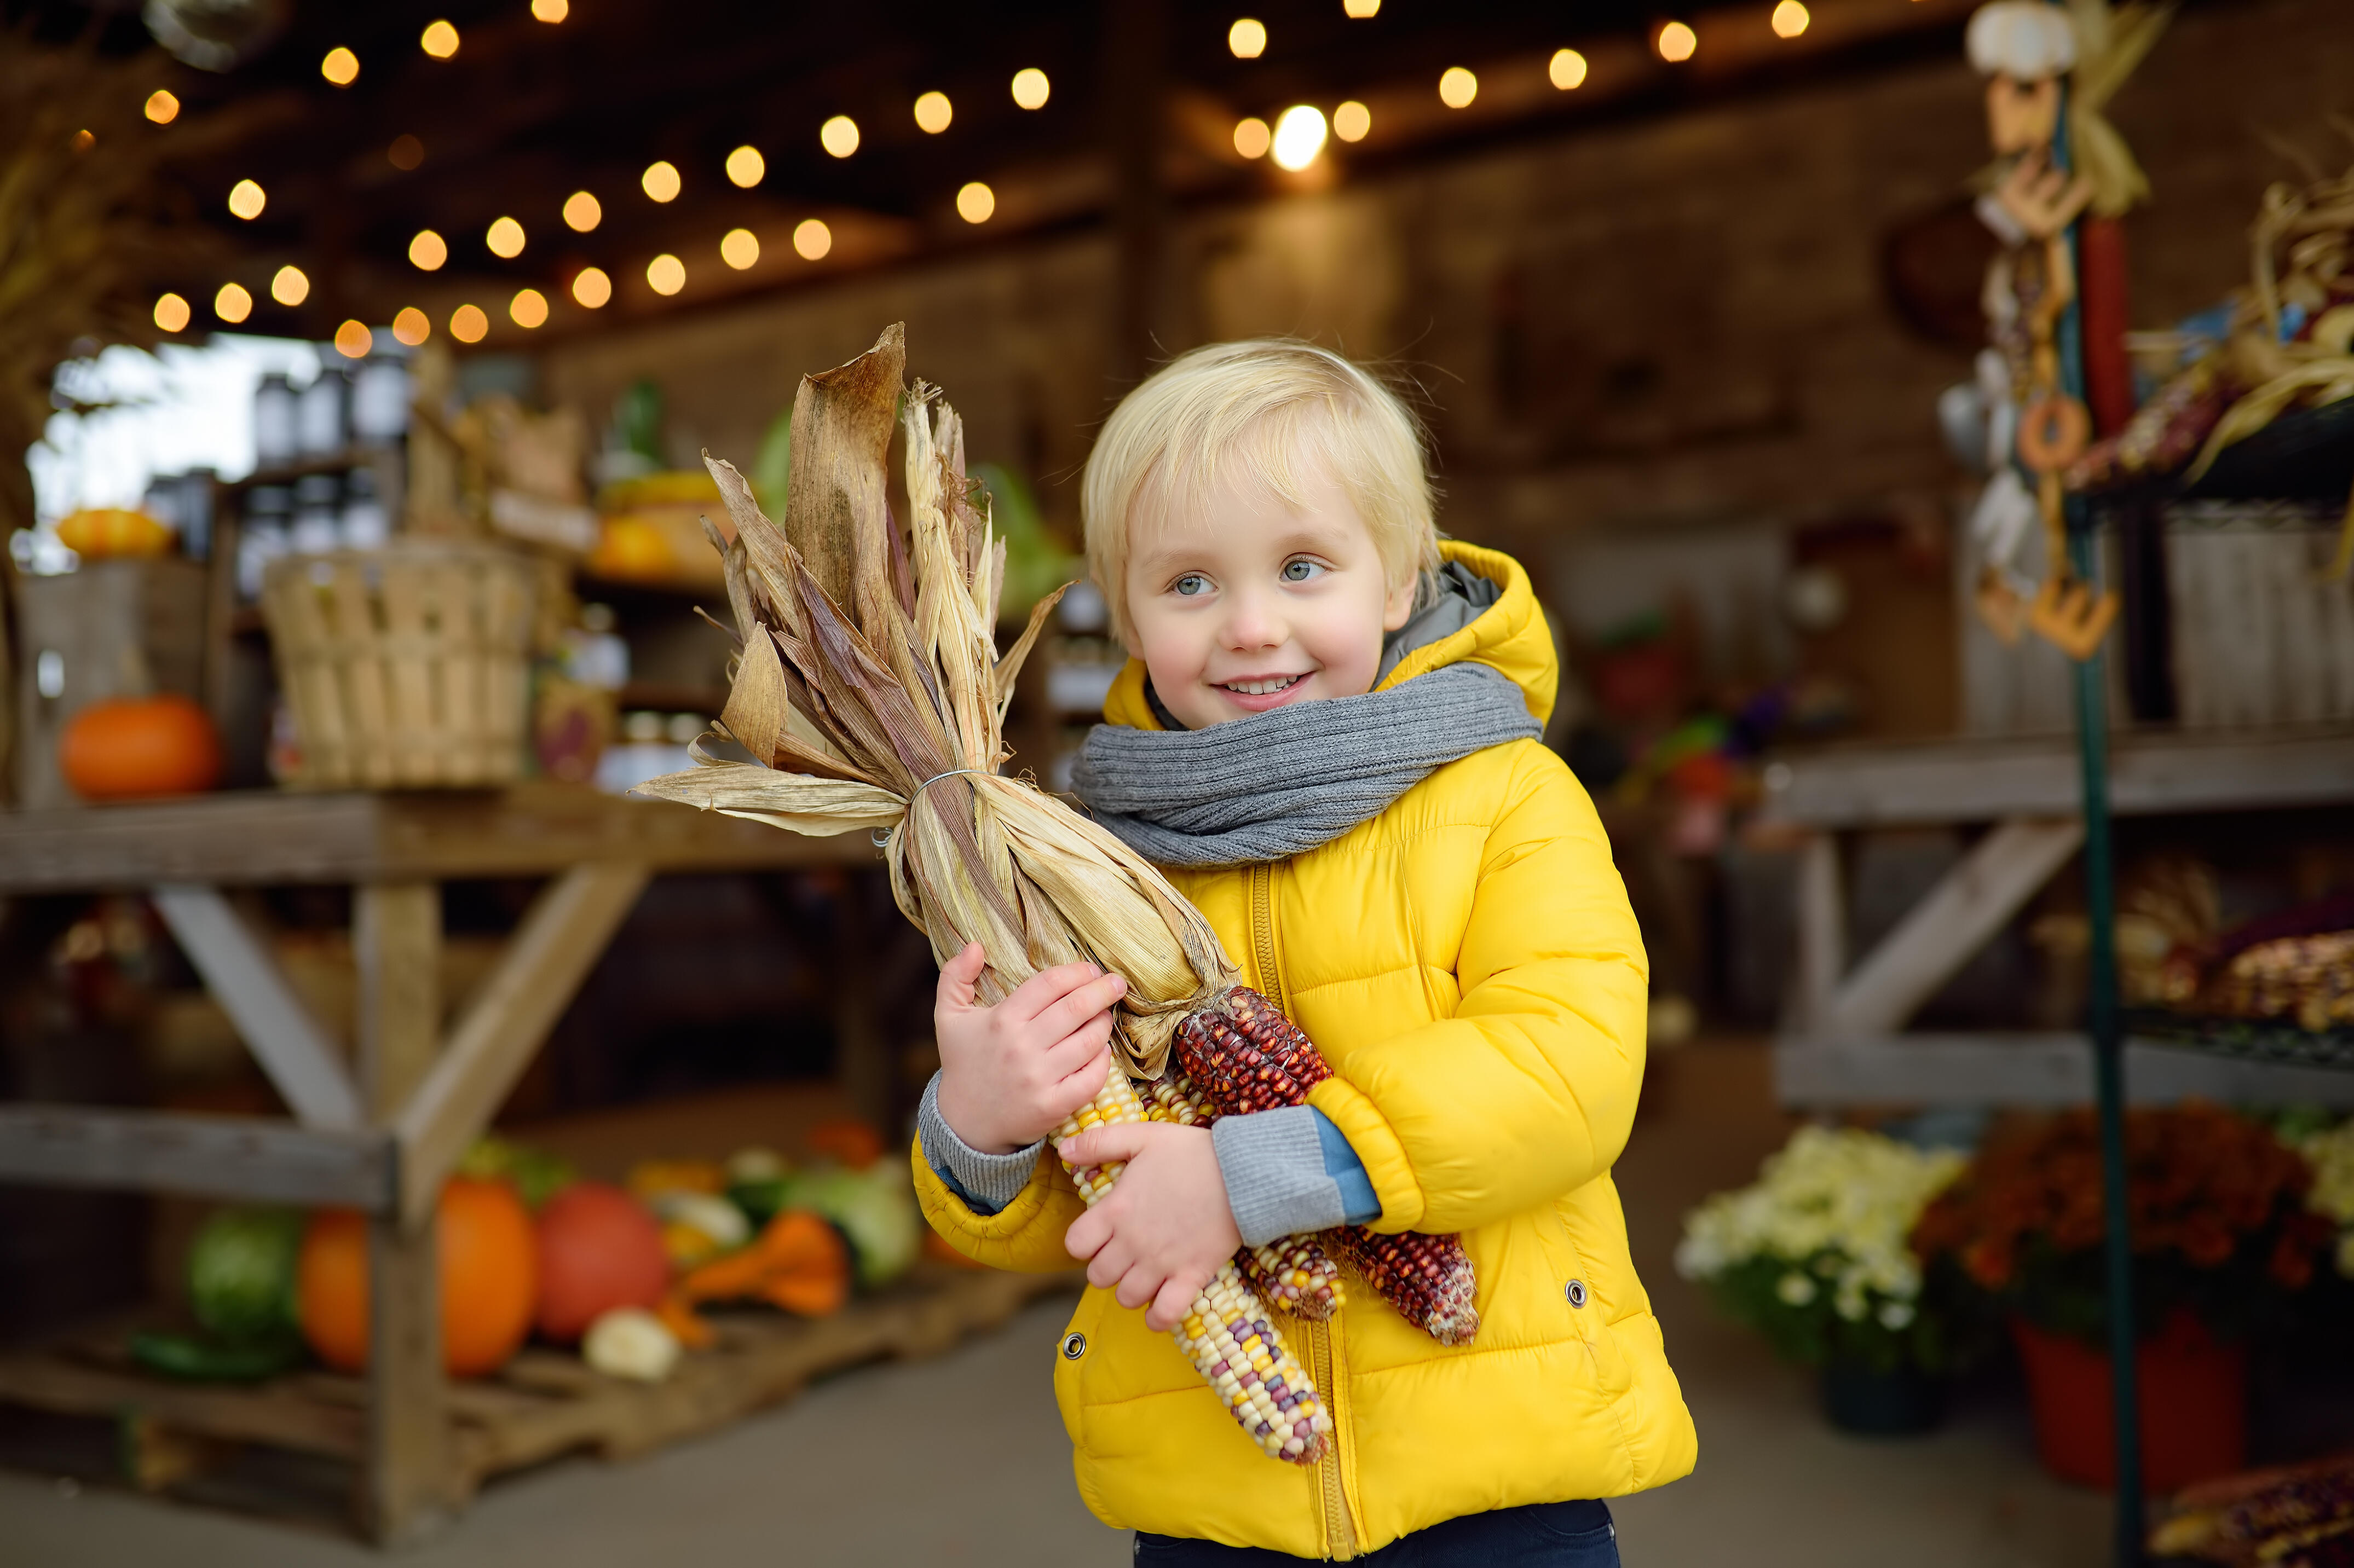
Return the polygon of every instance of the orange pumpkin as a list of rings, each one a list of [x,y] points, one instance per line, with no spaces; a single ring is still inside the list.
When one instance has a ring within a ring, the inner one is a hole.
[[[871,1124],[854,1118],[835,1118],[818,1124],[811,1132],[807,1141],[813,1156],[832,1158],[849,1170],[864,1170],[880,1159],[884,1150],[883,1139]]]
[[[69,785],[85,800],[104,800],[193,793],[209,789],[219,779],[223,755],[214,726],[203,709],[184,696],[168,694],[151,697],[109,699],[88,705],[69,722],[59,740],[59,768]]]
[[[129,557],[152,557],[167,554],[177,540],[175,528],[143,511],[118,508],[90,508],[72,513],[59,522],[56,532],[58,541],[86,560]]]
[[[513,1355],[530,1328],[537,1285],[537,1253],[529,1213],[505,1181],[453,1177],[443,1188],[437,1212],[437,1251],[444,1369],[453,1376],[479,1376],[496,1370]],[[298,1311],[303,1336],[323,1362],[346,1372],[363,1372],[368,1361],[368,1265],[366,1221],[355,1212],[318,1212],[306,1232],[298,1268]]]

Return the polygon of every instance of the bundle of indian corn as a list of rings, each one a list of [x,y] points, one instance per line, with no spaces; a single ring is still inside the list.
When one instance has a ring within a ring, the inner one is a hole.
[[[992,1004],[1040,969],[1084,959],[1128,979],[1112,1032],[1116,1065],[1100,1093],[1057,1133],[1150,1118],[1193,1123],[1298,1103],[1330,1071],[1303,1034],[1241,979],[1211,927],[1150,864],[1112,835],[1023,779],[1003,776],[1002,723],[1017,673],[1061,594],[1044,599],[1002,659],[992,641],[1006,554],[965,471],[960,421],[931,387],[905,385],[904,330],[892,326],[865,355],[803,380],[793,408],[791,475],[782,526],[769,520],[734,467],[705,457],[737,530],[722,551],[738,649],[721,719],[692,749],[697,767],[643,784],[642,792],[819,836],[864,829],[877,835],[899,908],[928,935],[938,960],[977,940],[988,958],[980,999]],[[1270,1303],[1310,1319],[1330,1317],[1342,1299],[1338,1272],[1320,1237],[1241,1250],[1201,1292],[1173,1338],[1245,1429],[1271,1456],[1310,1464],[1329,1452],[1331,1423],[1322,1400],[1270,1319]],[[1324,1234],[1384,1298],[1444,1343],[1467,1343],[1477,1328],[1472,1271],[1456,1236],[1376,1235],[1353,1228]],[[903,541],[886,502],[886,456],[895,425],[904,427],[908,534]],[[1071,1171],[1083,1200],[1097,1202],[1119,1174],[1118,1165]]]

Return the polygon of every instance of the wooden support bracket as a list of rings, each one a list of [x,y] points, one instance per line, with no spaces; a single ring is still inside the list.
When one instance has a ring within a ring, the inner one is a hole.
[[[358,1094],[335,1049],[292,987],[270,951],[216,888],[196,885],[164,885],[152,889],[154,904],[213,996],[233,1022],[271,1082],[304,1127],[345,1129],[363,1124]]]
[[[1814,1028],[1833,1038],[1883,1035],[1897,1030],[1999,929],[2064,863],[2083,841],[2080,821],[2015,819],[1998,825],[1898,923],[1837,987]]]
[[[429,1214],[444,1179],[491,1118],[642,890],[652,873],[642,864],[605,863],[578,865],[546,886],[530,908],[501,960],[422,1083],[394,1120],[402,1152],[401,1215],[412,1227]]]

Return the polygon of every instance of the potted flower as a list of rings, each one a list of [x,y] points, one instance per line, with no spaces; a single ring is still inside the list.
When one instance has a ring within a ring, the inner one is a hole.
[[[2312,1168],[2264,1125],[2208,1104],[2128,1112],[2126,1132],[2143,1451],[2147,1485],[2163,1491],[2242,1467],[2246,1457],[2247,1334],[2280,1320],[2334,1240],[2334,1225],[2306,1207]],[[2101,1487],[2114,1483],[2100,1146],[2093,1114],[2080,1111],[2023,1123],[1990,1140],[1958,1181],[1927,1207],[1913,1237],[1925,1260],[1950,1259],[2008,1323],[2027,1375],[2041,1457],[2062,1478]]]
[[[1924,1300],[1923,1273],[1907,1240],[1925,1204],[1963,1169],[1963,1156],[1948,1150],[1923,1150],[1871,1131],[1806,1127],[1764,1164],[1757,1183],[1712,1197],[1688,1215],[1676,1265],[1684,1277],[1704,1284],[1730,1314],[1758,1330],[1787,1359],[1819,1369],[1826,1414],[1841,1429],[1874,1435],[1914,1434],[1934,1425],[1942,1409],[1942,1379],[1951,1354],[1943,1316]]]

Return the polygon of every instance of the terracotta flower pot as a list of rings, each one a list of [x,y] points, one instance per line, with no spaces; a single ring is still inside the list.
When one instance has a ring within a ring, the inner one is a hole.
[[[2245,1467],[2248,1392],[2244,1345],[2218,1341],[2192,1315],[2179,1312],[2137,1347],[2144,1487],[2150,1491],[2173,1491],[2194,1482]],[[2015,1317],[2009,1326],[2027,1375],[2040,1458],[2060,1479],[2106,1489],[2115,1484],[2112,1382],[2105,1348],[2052,1334]]]

